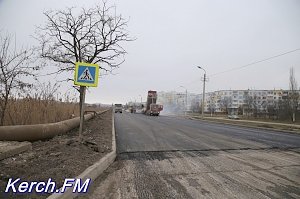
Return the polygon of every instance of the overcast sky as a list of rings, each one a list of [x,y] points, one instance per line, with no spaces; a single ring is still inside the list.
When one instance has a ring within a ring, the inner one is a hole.
[[[136,0],[115,0],[106,2],[117,7],[117,12],[130,21],[128,29],[132,37],[136,37],[138,39],[123,45],[127,52],[126,60],[114,74],[100,78],[99,87],[89,89],[86,98],[87,102],[115,103],[119,102],[124,103],[130,100],[139,100],[141,96],[145,99],[148,90],[184,92],[183,85],[189,92],[202,93],[202,83],[200,79],[204,72],[196,67],[198,65],[204,67],[209,78],[206,89],[210,91],[230,89],[289,89],[289,68],[294,66],[296,78],[300,86],[300,50],[287,54],[283,56],[226,73],[222,72],[286,52],[300,48],[300,0],[209,0],[205,1],[199,0],[189,0],[185,1],[173,0],[150,0],[146,1]],[[17,35],[17,45],[31,45],[36,43],[30,36],[34,34],[35,26],[44,23],[45,19],[43,12],[50,9],[63,9],[67,6],[88,7],[93,6],[101,1],[47,0],[0,0],[0,30]],[[64,84],[64,89],[70,88],[72,84]],[[57,77],[62,79],[67,77]]]

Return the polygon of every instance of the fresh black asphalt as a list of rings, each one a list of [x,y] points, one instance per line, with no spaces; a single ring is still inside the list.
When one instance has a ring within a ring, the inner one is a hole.
[[[217,150],[240,149],[247,149],[276,148],[282,149],[289,148],[296,148],[300,147],[300,135],[289,133],[276,131],[234,126],[226,124],[220,124],[198,120],[192,120],[183,118],[168,116],[161,116],[157,117],[153,116],[148,116],[141,114],[136,114],[125,113],[121,114],[115,114],[115,126],[117,134],[117,144],[119,153],[127,152],[150,151],[161,151],[184,150]]]
[[[117,159],[114,163],[93,185],[93,191],[87,197],[92,199],[97,198],[129,199],[134,198],[144,199],[187,198],[193,199],[204,198],[288,198],[300,198],[300,136],[296,134],[250,128],[221,124],[217,124],[205,121],[184,119],[179,117],[161,116],[157,117],[140,114],[132,114],[123,112],[123,114],[115,114],[115,125],[117,140]]]

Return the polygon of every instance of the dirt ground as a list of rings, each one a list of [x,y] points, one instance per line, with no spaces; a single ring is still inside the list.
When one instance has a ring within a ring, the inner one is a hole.
[[[5,188],[9,178],[21,178],[22,181],[43,181],[47,182],[49,178],[56,182],[58,187],[61,187],[65,178],[70,178],[78,176],[81,173],[87,168],[111,151],[111,144],[112,140],[111,136],[112,124],[112,112],[111,110],[101,115],[99,115],[89,121],[85,122],[82,142],[78,142],[78,128],[75,129],[64,135],[57,136],[52,139],[45,141],[32,142],[32,150],[4,160],[0,161],[0,198],[45,198],[49,196],[45,194],[20,194],[16,195],[10,194],[8,195],[4,193]]]

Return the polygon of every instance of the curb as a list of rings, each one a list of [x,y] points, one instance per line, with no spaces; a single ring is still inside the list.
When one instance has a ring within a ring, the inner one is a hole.
[[[0,160],[2,160],[19,154],[32,149],[32,144],[29,142],[25,142],[5,141],[0,141]]]
[[[270,128],[254,126],[243,124],[232,123],[223,121],[210,120],[197,118],[189,117],[190,118],[186,118],[192,120],[197,120],[204,121],[212,123],[223,124],[235,126],[251,128],[256,129],[258,129],[272,131],[282,132],[286,133],[295,134],[300,134],[299,132],[295,131],[286,130],[282,129],[274,128]]]
[[[89,178],[93,181],[107,169],[114,161],[116,157],[116,145],[115,132],[114,117],[114,113],[112,110],[112,151],[106,155],[97,162],[91,166],[86,169],[83,173],[76,177],[76,179],[80,179],[84,181]],[[63,193],[54,193],[47,198],[48,199],[65,199],[74,198],[81,194],[77,193],[72,193],[72,188],[67,188],[65,192]]]

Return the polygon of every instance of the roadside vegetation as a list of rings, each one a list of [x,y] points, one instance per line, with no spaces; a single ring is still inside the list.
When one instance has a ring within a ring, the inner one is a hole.
[[[63,120],[70,119],[74,117],[79,115],[78,103],[70,102],[66,102],[58,101],[54,98],[50,100],[45,100],[38,98],[33,98],[29,96],[22,99],[14,98],[9,98],[7,108],[3,123],[4,126],[11,125],[18,125],[37,124],[58,122]]]
[[[34,36],[38,43],[38,46],[24,47],[17,46],[16,38],[7,33],[0,32],[0,126],[7,125],[32,124],[56,122],[67,119],[79,115],[79,112],[89,111],[92,108],[81,109],[80,104],[84,103],[85,87],[81,86],[74,86],[70,88],[74,93],[70,94],[66,93],[62,94],[58,91],[62,82],[73,81],[73,79],[68,78],[59,82],[52,81],[48,83],[43,83],[53,75],[59,75],[68,73],[68,77],[72,76],[76,62],[84,62],[98,64],[101,71],[100,73],[105,75],[110,73],[124,62],[125,50],[122,46],[125,42],[135,40],[130,38],[127,29],[128,21],[120,15],[116,13],[115,7],[107,5],[105,1],[101,4],[91,8],[78,8],[72,7],[59,10],[50,10],[43,12],[46,19],[45,23],[38,26]],[[52,73],[43,75],[39,73],[47,67],[51,69]],[[97,111],[99,107],[93,107],[92,110]]]

